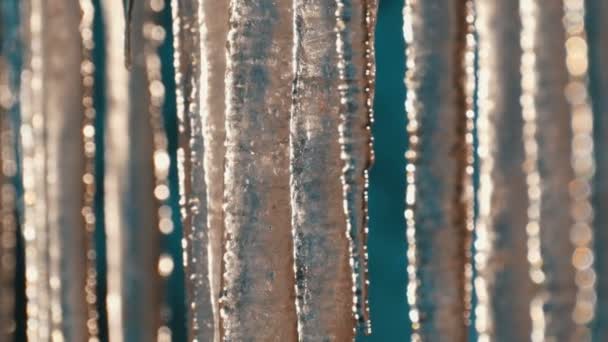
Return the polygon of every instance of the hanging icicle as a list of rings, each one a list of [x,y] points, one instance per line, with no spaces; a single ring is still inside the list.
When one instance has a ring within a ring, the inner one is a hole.
[[[572,314],[572,319],[575,325],[574,331],[570,331],[574,340],[581,341],[591,341],[590,323],[594,320],[597,299],[596,286],[596,273],[594,265],[594,240],[592,231],[594,211],[591,200],[593,179],[595,168],[593,132],[593,116],[588,89],[588,49],[585,25],[585,0],[566,0],[563,4],[563,22],[565,29],[565,60],[568,72],[568,81],[564,89],[567,101],[570,107],[572,138],[571,145],[572,155],[571,160],[574,177],[569,186],[571,201],[570,212],[572,216],[573,223],[570,234],[574,250],[571,257],[574,270],[576,289],[576,297]]]
[[[369,315],[368,294],[367,257],[368,211],[367,207],[369,182],[368,172],[373,160],[373,143],[370,126],[373,120],[373,109],[375,70],[374,36],[377,2],[373,0],[336,0],[336,42],[339,82],[338,89],[341,101],[339,135],[341,147],[341,158],[343,162],[342,181],[347,234],[350,240],[351,247],[350,255],[355,295],[353,299],[353,309],[358,325],[364,333],[371,334],[371,323]]]
[[[295,0],[294,27],[295,40],[294,63],[295,76],[290,134],[291,166],[291,198],[294,245],[299,341],[352,341],[354,337],[355,322],[352,310],[354,293],[351,267],[349,263],[350,243],[345,231],[346,219],[342,204],[340,146],[337,136],[340,119],[340,97],[334,91],[339,88],[338,69],[336,62],[335,13],[336,7],[335,0],[323,0],[309,1]]]
[[[475,259],[478,273],[475,279],[475,285],[478,303],[475,311],[477,331],[482,341],[530,340],[531,328],[529,309],[532,293],[532,284],[528,272],[526,223],[528,206],[525,175],[521,167],[525,157],[522,132],[520,69],[519,58],[512,58],[521,54],[520,37],[519,1],[483,1],[477,3],[477,29],[479,37],[479,110],[478,125],[480,169],[480,185],[478,195],[479,209],[475,245],[476,252]]]
[[[608,10],[608,2],[601,0],[588,0],[587,5],[587,43],[589,51],[589,59],[588,73],[590,80],[590,89],[593,102],[594,120],[594,127],[596,170],[595,178],[592,185],[595,206],[593,232],[595,243],[595,266],[597,273],[596,283],[597,287],[597,310],[593,334],[593,341],[602,341],[608,339],[608,248],[605,247],[608,242],[608,230],[604,228],[608,225],[608,96],[608,68],[604,65],[608,59]]]
[[[570,144],[571,138],[570,115],[564,91],[568,78],[565,59],[563,16],[562,3],[547,3],[536,1],[519,3],[522,22],[522,55],[521,68],[523,131],[526,159],[524,163],[529,199],[527,231],[528,235],[528,260],[530,264],[530,278],[538,286],[530,308],[533,341],[558,340],[572,340],[575,327],[571,319],[576,293],[574,270],[571,265],[572,248],[570,229],[572,222],[570,215],[570,197],[567,186],[573,178],[572,168],[570,164],[571,149]],[[582,235],[589,236],[590,228]]]
[[[408,301],[410,305],[410,316],[413,326],[413,340],[432,341],[447,335],[457,341],[466,341],[470,290],[467,280],[472,272],[470,262],[471,216],[472,204],[470,171],[472,164],[471,145],[472,117],[472,97],[474,89],[474,79],[467,67],[465,57],[472,63],[474,54],[467,42],[472,18],[467,23],[467,15],[472,17],[472,9],[467,7],[466,2],[454,4],[448,1],[421,2],[413,0],[406,2],[404,13],[407,64],[406,83],[407,90],[406,109],[408,120],[409,148],[406,154],[407,163],[406,172],[407,181],[406,214],[409,267]],[[461,193],[461,189],[470,193]]]
[[[106,33],[107,56],[106,77],[108,103],[106,115],[105,160],[105,214],[108,262],[108,292],[107,296],[109,337],[113,341],[155,341],[160,327],[160,286],[159,275],[170,268],[170,263],[159,259],[159,226],[157,218],[163,214],[159,213],[157,200],[168,194],[168,188],[155,184],[155,174],[162,173],[162,163],[167,161],[162,154],[154,155],[155,147],[151,112],[159,107],[157,95],[164,90],[157,83],[149,82],[148,67],[159,61],[150,56],[146,38],[161,38],[164,33],[149,24],[153,6],[148,2],[134,2],[131,21],[131,47],[132,56],[130,74],[125,68],[124,34],[125,18],[116,14],[116,10],[121,8],[121,0],[103,0],[103,4]]]
[[[81,133],[83,114],[81,69],[82,50],[79,26],[81,14],[78,2],[32,0],[25,3],[25,21],[29,23],[25,37],[27,44],[27,68],[23,75],[22,112],[21,138],[23,146],[25,220],[23,232],[26,243],[26,277],[28,284],[28,335],[31,340],[48,339],[87,340],[87,301],[85,286],[87,253],[82,242],[85,238],[85,225],[81,213],[84,190],[83,183],[74,180],[82,179],[85,159]]]
[[[293,47],[292,16],[292,1],[277,2],[272,0],[250,1],[232,0],[230,4],[230,30],[228,36],[226,87],[226,162],[224,200],[225,217],[224,294],[221,300],[222,310],[223,338],[229,341],[248,339],[259,341],[275,340],[297,341],[297,324],[295,304],[289,180],[289,116],[291,103],[292,59],[289,53]]]
[[[168,151],[168,143],[162,110],[165,97],[165,87],[162,81],[161,66],[161,59],[158,53],[159,46],[164,42],[166,34],[164,28],[157,23],[159,14],[164,8],[164,1],[157,1],[151,0],[145,5],[150,17],[144,23],[143,31],[144,37],[145,70],[147,77],[149,101],[148,112],[153,144],[154,184],[154,196],[156,200],[157,212],[156,216],[158,231],[160,237],[160,252],[157,258],[158,264],[160,308],[160,326],[158,330],[156,340],[160,342],[172,342],[172,332],[169,326],[172,313],[167,298],[167,280],[173,272],[175,265],[171,252],[167,247],[167,236],[173,232],[172,211],[170,200],[170,191],[168,178],[170,165],[170,157]]]

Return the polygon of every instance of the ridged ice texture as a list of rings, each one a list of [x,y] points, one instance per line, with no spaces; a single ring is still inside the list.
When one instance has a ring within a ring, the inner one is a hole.
[[[80,181],[84,168],[84,155],[81,132],[83,114],[80,66],[82,55],[79,26],[81,14],[78,1],[40,1],[34,0],[27,3],[26,17],[30,24],[27,34],[28,39],[29,69],[26,74],[23,102],[28,102],[24,108],[22,139],[26,153],[24,157],[24,172],[26,187],[26,205],[24,234],[27,246],[26,269],[39,271],[37,278],[31,272],[27,277],[35,283],[28,305],[28,312],[33,314],[28,322],[28,334],[31,339],[46,339],[47,335],[70,340],[86,340],[85,267],[86,254],[82,243],[85,233],[81,211],[83,200],[83,185]]]
[[[408,120],[409,149],[406,154],[407,164],[406,216],[409,268],[408,299],[413,330],[412,340],[436,341],[447,335],[454,341],[466,341],[468,329],[465,324],[466,311],[465,270],[467,263],[466,247],[470,231],[466,225],[467,208],[461,199],[466,165],[465,132],[466,120],[464,62],[466,31],[465,1],[457,3],[442,0],[428,1],[406,1],[404,16],[407,68],[405,83],[407,88],[406,109]]]
[[[110,29],[106,34],[107,50],[106,81],[109,109],[106,115],[106,188],[105,209],[108,256],[108,295],[107,299],[110,337],[113,341],[152,341],[156,339],[159,322],[158,257],[158,234],[156,222],[156,201],[154,196],[153,137],[149,116],[150,96],[145,64],[144,43],[144,22],[149,19],[145,1],[134,3],[132,23],[132,66],[128,75],[124,65],[123,35],[124,19],[116,13],[122,1],[105,0],[103,4],[106,23],[105,27]],[[119,321],[116,317],[122,317],[123,321]]]
[[[0,6],[0,257],[3,261],[0,265],[0,340],[13,340],[15,331],[15,303],[16,251],[18,218],[17,213],[17,199],[18,193],[17,183],[19,179],[17,152],[19,129],[18,125],[19,105],[19,65],[21,58],[21,40],[19,26],[20,22],[19,7],[17,3],[11,2],[3,2]]]
[[[528,206],[526,180],[522,167],[524,158],[522,109],[520,103],[521,92],[520,71],[520,25],[518,1],[477,1],[477,28],[479,39],[479,109],[478,126],[480,170],[480,185],[478,195],[479,215],[476,227],[475,260],[477,271],[475,282],[477,301],[475,312],[477,333],[485,341],[521,341],[530,339],[531,327],[529,310],[531,298],[532,284],[528,272],[526,223]]]
[[[530,277],[537,286],[534,299],[531,304],[530,311],[532,322],[532,341],[551,339],[558,341],[571,341],[575,327],[571,319],[576,293],[571,257],[573,252],[570,230],[572,223],[568,185],[574,177],[570,163],[571,151],[570,143],[571,139],[570,114],[564,92],[568,77],[565,60],[565,36],[562,22],[563,8],[560,2],[533,1],[520,3],[522,23],[522,63],[521,67],[522,83],[523,134],[526,158],[523,168],[526,174],[529,201],[527,230],[528,234],[528,259],[530,263]]]
[[[296,341],[297,337],[289,183],[289,123],[291,100],[293,35],[292,30],[292,2],[267,0],[232,0],[230,4],[230,30],[228,36],[228,53],[226,87],[226,160],[225,183],[225,254],[224,285],[222,303],[223,338],[227,341]]]
[[[213,250],[210,245],[207,211],[207,187],[204,167],[205,155],[205,145],[202,128],[203,120],[200,108],[201,97],[207,95],[200,92],[202,77],[201,69],[200,28],[204,22],[201,17],[203,1],[172,1],[174,45],[174,63],[176,74],[178,123],[179,137],[178,163],[180,184],[180,203],[184,233],[184,263],[186,270],[186,278],[189,316],[189,340],[210,341],[219,340],[219,309],[218,305],[219,291],[219,280],[216,292],[212,292],[212,279],[221,279],[221,271],[211,272],[209,253]],[[221,261],[220,251],[214,260]]]
[[[371,325],[368,301],[367,248],[368,216],[367,202],[368,198],[368,172],[373,160],[371,125],[373,118],[373,107],[375,72],[374,34],[377,6],[377,2],[373,0],[336,0],[336,46],[339,83],[338,88],[341,106],[340,111],[339,140],[341,146],[343,203],[346,219],[346,232],[350,242],[350,253],[354,294],[353,301],[353,312],[359,328],[366,334],[371,334]]]
[[[224,192],[225,139],[226,135],[225,124],[225,119],[226,97],[225,99],[226,44],[229,27],[229,0],[203,0],[199,7],[200,46],[201,52],[200,87],[201,91],[200,102],[200,112],[202,123],[202,133],[205,141],[204,156],[204,170],[207,189],[207,224],[209,244],[209,279],[215,329],[214,340],[219,342],[221,329],[219,300],[222,287],[222,273],[224,222],[223,206]]]
[[[339,84],[336,60],[335,18],[336,0],[295,0],[294,28],[295,40],[294,60],[295,78],[290,129],[291,151],[291,195],[294,244],[299,341],[348,341],[354,338],[355,323],[352,307],[354,293],[349,262],[349,240],[345,231],[346,219],[342,205],[342,186],[340,180],[342,169],[338,131],[340,120],[340,98],[336,90]]]
[[[598,298],[596,319],[593,339],[599,341],[608,339],[608,249],[604,248],[608,243],[608,232],[605,228],[608,223],[608,99],[608,69],[604,66],[608,58],[608,6],[607,2],[600,0],[591,0],[586,2],[588,7],[588,28],[587,32],[590,52],[590,68],[589,72],[594,114],[596,157],[597,168],[594,187],[595,191],[595,205],[596,205],[594,230],[596,245],[604,247],[596,248],[597,274],[598,274],[597,285]]]

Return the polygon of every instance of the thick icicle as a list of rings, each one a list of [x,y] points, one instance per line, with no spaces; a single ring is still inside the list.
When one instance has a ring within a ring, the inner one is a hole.
[[[81,133],[83,114],[81,68],[82,53],[79,26],[81,15],[79,1],[43,1],[33,0],[26,3],[26,21],[30,22],[26,36],[28,40],[28,70],[24,73],[22,137],[24,156],[25,216],[24,236],[26,241],[26,257],[27,279],[31,281],[32,291],[28,291],[28,336],[33,340],[49,338],[86,341],[87,335],[86,325],[85,276],[86,252],[81,242],[86,236],[81,213],[84,187],[78,180],[82,178],[84,167],[84,153]]]
[[[522,48],[521,73],[522,94],[521,101],[524,122],[523,135],[526,158],[523,166],[526,176],[529,203],[527,229],[528,237],[527,252],[532,282],[538,285],[530,307],[533,341],[555,340],[560,341],[573,341],[575,328],[571,318],[576,295],[574,272],[571,262],[574,249],[570,240],[570,230],[572,223],[568,185],[574,179],[570,163],[571,151],[571,139],[570,114],[564,91],[568,77],[565,59],[563,9],[561,2],[530,1],[520,3],[522,26],[521,44]]]
[[[15,307],[16,254],[18,217],[17,216],[17,189],[19,162],[17,158],[19,101],[18,102],[20,73],[19,66],[21,57],[20,20],[19,5],[15,2],[1,2],[0,7],[0,260],[3,260],[0,264],[0,340],[5,341],[14,340],[16,323],[15,316]]]
[[[279,340],[288,342],[297,340],[297,321],[296,317],[289,184],[289,120],[291,100],[292,66],[291,50],[293,46],[292,23],[292,1],[256,0],[231,0],[226,87],[226,131],[225,214],[224,295],[221,300],[224,339],[228,341],[250,340],[255,341]]]
[[[448,336],[455,341],[466,341],[469,303],[464,303],[468,298],[465,270],[469,266],[467,248],[470,237],[470,228],[467,224],[471,198],[463,202],[463,181],[467,180],[468,155],[465,140],[467,122],[467,98],[471,101],[471,95],[466,88],[465,61],[467,30],[467,10],[465,1],[456,2],[440,0],[430,1],[407,0],[404,12],[407,66],[406,79],[407,94],[406,109],[408,120],[409,149],[406,154],[407,164],[406,216],[409,268],[408,301],[411,307],[410,316],[413,326],[413,340],[432,341]]]
[[[120,14],[121,0],[103,0],[105,22],[107,53],[106,80],[108,99],[108,110],[106,114],[106,133],[105,208],[108,266],[108,291],[107,300],[110,337],[111,341],[152,341],[156,339],[159,326],[158,245],[159,234],[157,229],[153,151],[154,144],[149,114],[151,93],[160,90],[148,82],[144,44],[144,30],[149,34],[163,34],[153,27],[144,25],[149,18],[148,2],[138,1],[134,3],[132,23],[132,64],[130,73],[124,68],[124,18]]]
[[[594,330],[594,340],[601,341],[608,339],[608,247],[608,228],[608,173],[608,68],[605,63],[608,59],[608,10],[608,2],[601,0],[588,0],[588,38],[590,54],[589,69],[591,92],[593,103],[596,153],[597,171],[594,185],[596,210],[594,215],[595,221],[593,233],[596,239],[596,246],[604,246],[596,248],[597,274],[597,294],[598,298],[597,309],[597,315]]]
[[[370,125],[373,119],[373,107],[375,72],[374,37],[377,4],[376,0],[336,0],[336,44],[340,100],[341,104],[340,113],[339,140],[341,145],[343,202],[346,219],[346,233],[350,240],[352,274],[354,285],[353,310],[359,326],[367,335],[371,333],[368,301],[367,252],[368,214],[367,209],[368,172],[373,160],[371,129]]]
[[[520,26],[518,1],[478,1],[477,6],[477,28],[479,39],[479,110],[478,125],[480,169],[480,185],[478,194],[479,215],[476,227],[475,258],[478,273],[475,279],[475,285],[478,303],[475,312],[477,331],[481,339],[498,341],[529,340],[531,335],[531,323],[529,311],[532,294],[532,284],[528,272],[526,223],[528,206],[526,180],[522,167],[525,157],[522,132],[523,122],[521,111],[520,58],[512,56],[520,56]]]
[[[335,91],[339,87],[338,70],[336,62],[335,15],[336,5],[335,0],[296,0],[294,25],[295,43],[294,67],[296,71],[290,129],[291,153],[291,196],[294,243],[299,341],[348,341],[354,338],[355,322],[352,311],[353,287],[349,262],[349,241],[345,231],[346,219],[342,205],[342,186],[340,180],[342,169],[338,131],[340,120],[340,97]]]
[[[221,329],[219,300],[222,287],[222,272],[224,225],[224,213],[223,215],[225,148],[224,143],[226,138],[225,121],[226,97],[225,99],[226,46],[229,18],[229,0],[206,0],[199,7],[199,16],[201,60],[200,79],[200,114],[202,118],[202,133],[204,137],[204,171],[207,190],[207,224],[209,244],[209,280],[211,291],[215,335],[214,340],[219,342]],[[199,120],[197,117],[191,120]]]

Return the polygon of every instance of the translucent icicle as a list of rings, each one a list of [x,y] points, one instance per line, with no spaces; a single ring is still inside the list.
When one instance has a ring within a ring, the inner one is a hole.
[[[84,185],[73,180],[82,178],[84,166],[84,155],[81,132],[84,109],[82,103],[82,83],[80,69],[82,54],[79,26],[81,16],[80,7],[77,1],[44,1],[32,0],[26,4],[26,17],[30,24],[27,34],[28,39],[29,69],[24,75],[24,111],[22,133],[24,156],[24,181],[26,189],[25,199],[26,205],[24,234],[26,241],[26,266],[29,280],[35,280],[36,289],[29,292],[32,316],[27,322],[30,339],[49,339],[86,340],[85,262],[86,252],[81,242],[85,238],[84,222],[81,214]]]
[[[94,75],[95,67],[92,54],[94,45],[93,34],[94,5],[91,0],[79,0],[82,14],[80,24],[80,33],[82,44],[82,60],[80,66],[83,92],[82,97],[82,103],[84,107],[81,131],[84,157],[84,170],[81,178],[83,183],[82,209],[81,213],[84,223],[85,242],[84,243],[86,263],[85,270],[85,299],[87,307],[86,324],[89,342],[97,342],[99,332],[97,302],[97,282],[95,229],[96,225],[95,206],[96,183],[95,178],[95,157],[96,153],[95,138],[95,121],[96,111],[94,107]]]
[[[226,135],[225,124],[225,115],[226,103],[225,94],[226,50],[229,16],[229,0],[220,0],[210,1],[203,1],[199,8],[200,45],[201,53],[200,85],[201,89],[200,102],[200,113],[203,125],[202,132],[205,141],[204,152],[204,169],[207,193],[207,224],[209,244],[209,279],[211,290],[215,330],[214,341],[219,342],[221,329],[219,300],[222,287],[222,272],[224,225],[223,203],[224,193],[224,159],[226,150],[224,144]]]
[[[113,342],[125,341],[124,330],[125,317],[123,312],[124,300],[124,281],[123,277],[126,254],[125,245],[123,238],[124,231],[127,226],[125,202],[123,191],[128,183],[130,150],[125,147],[130,146],[129,135],[129,75],[124,66],[124,43],[125,21],[123,16],[116,14],[116,8],[121,8],[123,0],[101,0],[104,20],[106,55],[105,74],[107,106],[105,122],[105,152],[104,209],[107,252],[107,293],[106,298],[109,340]]]
[[[291,100],[292,58],[289,52],[293,47],[292,20],[292,1],[261,0],[257,1],[231,0],[226,87],[226,131],[225,214],[224,295],[221,300],[224,339],[228,341],[250,340],[255,341],[296,341],[297,337],[289,186],[289,121]]]
[[[532,284],[528,272],[526,223],[528,206],[526,180],[522,167],[525,157],[522,132],[523,123],[521,105],[520,58],[512,58],[521,55],[519,7],[518,1],[479,1],[477,5],[477,30],[479,38],[479,111],[478,124],[480,171],[480,185],[478,194],[479,214],[476,226],[475,261],[477,272],[475,283],[478,304],[475,309],[476,329],[482,341],[499,341],[530,340],[531,324],[529,310],[532,293]]]
[[[571,318],[575,326],[573,331],[569,331],[572,335],[572,340],[584,342],[591,341],[591,324],[595,318],[597,302],[595,258],[594,249],[594,235],[592,230],[594,219],[594,210],[592,200],[594,175],[596,167],[594,151],[594,124],[590,96],[588,88],[589,78],[588,68],[589,64],[588,54],[589,50],[586,33],[586,7],[585,0],[563,0],[563,17],[562,22],[565,29],[565,60],[568,73],[568,80],[563,90],[570,109],[570,123],[572,132],[571,149],[572,153],[570,161],[574,172],[574,176],[568,187],[571,202],[569,212],[573,220],[570,234],[573,250],[571,254],[571,263],[574,268],[574,279],[576,287],[576,293],[574,307],[571,312]]]
[[[171,192],[169,186],[170,157],[168,151],[168,142],[163,115],[163,106],[165,98],[165,88],[162,78],[162,62],[158,49],[165,39],[166,33],[163,27],[158,24],[160,13],[165,9],[164,4],[151,0],[146,3],[145,9],[148,14],[145,20],[143,29],[144,39],[145,70],[147,78],[149,102],[148,109],[148,118],[151,129],[153,143],[154,195],[157,212],[155,216],[157,220],[156,224],[160,238],[159,243],[160,249],[156,259],[158,263],[158,272],[160,312],[160,325],[158,329],[156,340],[160,342],[170,342],[172,338],[172,332],[169,325],[171,318],[171,308],[168,302],[167,293],[171,290],[167,288],[167,280],[173,272],[175,265],[168,244],[167,237],[173,232],[172,211],[170,199]]]
[[[569,232],[572,223],[568,185],[573,178],[572,168],[570,164],[571,149],[570,145],[571,137],[570,116],[564,92],[568,77],[565,60],[564,31],[562,22],[563,12],[562,4],[558,2],[522,1],[520,7],[522,26],[521,45],[522,49],[521,72],[522,93],[521,101],[524,124],[523,129],[524,146],[526,157],[523,167],[526,174],[527,194],[529,201],[527,230],[528,236],[527,253],[530,266],[530,277],[537,287],[530,309],[532,324],[532,342],[549,340],[566,341],[572,340],[575,327],[571,319],[576,293],[573,268],[570,263],[573,250]]]
[[[158,276],[159,272],[158,245],[157,204],[155,196],[154,140],[150,120],[151,92],[163,90],[156,85],[148,82],[144,33],[160,35],[165,33],[145,24],[149,19],[148,2],[138,1],[134,3],[132,22],[132,66],[129,74],[124,66],[124,17],[118,14],[121,4],[121,0],[103,0],[103,6],[105,19],[107,55],[107,80],[108,108],[106,119],[106,134],[105,207],[108,265],[108,291],[107,300],[110,337],[111,341],[156,341],[159,326],[160,298]]]
[[[18,86],[19,72],[16,68],[15,60],[20,58],[20,51],[18,50],[19,16],[17,4],[3,3],[0,6],[0,147],[0,260],[3,260],[0,264],[0,340],[14,340],[16,323],[15,318],[15,296],[17,225],[17,190],[16,185],[18,174],[18,162],[16,158],[16,152],[18,128],[17,124],[18,102]]]
[[[606,64],[608,56],[608,2],[601,0],[588,0],[587,5],[587,26],[589,57],[589,68],[588,73],[590,78],[591,94],[593,102],[595,138],[596,177],[593,186],[595,194],[595,206],[593,231],[596,241],[596,261],[597,277],[596,281],[597,287],[597,314],[594,329],[593,340],[598,341],[608,340],[608,249],[604,246],[608,246],[608,193],[608,96],[608,68]]]
[[[339,87],[338,70],[336,63],[335,15],[336,5],[334,0],[321,0],[309,1],[295,0],[294,28],[295,40],[294,62],[295,76],[293,105],[291,119],[291,196],[295,262],[299,341],[349,341],[354,339],[355,322],[352,311],[353,285],[349,260],[349,240],[345,233],[346,219],[342,205],[340,145],[337,136],[340,119],[340,98],[335,91]]]
[[[377,6],[377,2],[373,0],[336,0],[336,45],[339,81],[338,89],[341,103],[339,133],[343,166],[342,177],[344,210],[346,215],[346,229],[351,245],[351,262],[354,292],[353,303],[354,314],[360,328],[367,334],[371,334],[371,325],[368,302],[367,249],[368,216],[367,205],[368,172],[373,160],[372,138],[370,126],[373,120],[373,106],[375,73],[374,34]]]
[[[471,140],[471,111],[472,94],[471,83],[467,83],[465,59],[467,51],[468,27],[466,2],[407,0],[404,12],[407,66],[406,79],[407,94],[406,107],[408,118],[407,129],[409,137],[409,148],[406,154],[407,164],[406,216],[409,267],[408,301],[410,305],[410,316],[414,331],[412,340],[433,341],[447,336],[456,341],[465,341],[467,337],[468,310],[470,297],[466,275],[470,268],[468,251],[471,229],[469,220],[472,201],[472,196],[463,197],[464,186],[470,179],[470,148],[466,143],[466,139]]]

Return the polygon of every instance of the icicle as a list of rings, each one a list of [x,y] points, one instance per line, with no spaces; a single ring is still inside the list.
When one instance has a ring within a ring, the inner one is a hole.
[[[472,196],[471,189],[472,98],[474,87],[472,72],[467,70],[466,58],[473,59],[473,50],[467,46],[472,23],[470,3],[468,9],[465,1],[454,5],[449,1],[420,1],[412,0],[406,2],[404,13],[407,67],[406,80],[407,93],[406,108],[408,119],[409,148],[406,154],[407,164],[406,216],[409,266],[408,300],[414,333],[412,340],[432,341],[447,336],[456,341],[466,341],[470,292],[467,281],[471,271],[468,248],[470,248]]]
[[[162,81],[161,66],[161,59],[158,53],[159,46],[164,42],[166,33],[163,27],[157,24],[157,17],[164,8],[164,3],[151,0],[145,5],[150,17],[144,23],[143,32],[145,40],[144,46],[145,62],[145,70],[147,77],[149,101],[148,109],[149,121],[152,132],[153,141],[154,181],[154,196],[157,202],[157,225],[161,240],[161,246],[166,244],[167,236],[173,232],[172,213],[170,198],[170,191],[168,178],[170,166],[170,157],[167,150],[168,144],[162,110],[165,96],[165,88]],[[172,340],[172,332],[169,326],[171,315],[170,307],[167,301],[167,280],[173,272],[175,265],[169,249],[161,247],[160,253],[157,258],[158,262],[158,273],[160,280],[160,326],[158,330],[156,340],[160,342],[168,342]]]
[[[570,207],[573,223],[570,234],[574,250],[571,256],[571,261],[574,268],[574,278],[576,286],[576,297],[571,316],[575,327],[574,331],[570,331],[573,340],[584,342],[591,341],[590,323],[594,320],[597,299],[596,286],[596,280],[597,276],[594,265],[594,238],[592,230],[594,212],[592,204],[592,187],[595,168],[593,132],[593,116],[588,89],[588,48],[585,25],[585,0],[565,0],[563,4],[563,22],[565,29],[565,60],[568,72],[568,80],[564,90],[570,109],[572,135],[571,148],[572,152],[571,161],[574,177],[569,185],[569,189],[571,202]]]
[[[309,1],[295,0],[294,32],[295,36],[294,66],[295,74],[294,95],[291,119],[291,194],[298,319],[299,341],[349,341],[354,339],[355,322],[352,311],[353,285],[349,260],[349,241],[345,233],[346,219],[342,206],[340,144],[336,137],[340,121],[340,98],[335,92],[339,85],[338,70],[336,63],[335,14],[335,0],[323,0]]]
[[[132,64],[132,35],[133,7],[135,0],[123,0],[124,8],[124,20],[125,24],[124,37],[124,62],[126,68],[130,69]]]
[[[101,0],[104,20],[106,53],[106,91],[107,103],[105,131],[105,176],[104,185],[105,225],[107,252],[107,293],[106,297],[109,341],[120,342],[125,341],[124,330],[125,317],[123,313],[124,297],[124,263],[129,262],[126,258],[125,244],[123,240],[123,235],[126,223],[123,194],[123,188],[128,176],[129,145],[129,76],[127,71],[124,67],[124,43],[125,21],[123,16],[116,15],[116,7],[120,8],[122,0]]]
[[[526,159],[524,163],[528,188],[527,194],[529,199],[527,232],[528,236],[528,257],[531,281],[539,286],[531,303],[532,341],[559,340],[572,340],[575,327],[571,319],[576,293],[574,271],[571,266],[572,246],[569,233],[572,222],[569,209],[570,201],[568,186],[573,177],[570,161],[571,152],[570,141],[572,137],[569,111],[564,92],[568,77],[565,60],[563,17],[562,3],[535,2],[520,2],[522,25],[522,62],[521,69],[522,94],[521,101],[524,121],[523,132]],[[586,233],[591,234],[590,228]]]
[[[207,190],[207,223],[210,259],[209,279],[211,290],[215,330],[214,341],[219,342],[221,333],[220,312],[219,300],[222,287],[222,273],[224,222],[223,206],[224,192],[224,159],[226,150],[224,144],[226,136],[225,123],[226,100],[225,95],[226,50],[229,16],[229,0],[217,0],[213,1],[203,1],[199,8],[199,16],[201,60],[201,68],[200,72],[201,84],[200,108],[203,126],[202,131],[205,140],[204,149],[204,171]]]
[[[608,340],[608,248],[608,232],[606,228],[608,224],[608,96],[608,68],[606,64],[608,58],[608,2],[601,0],[588,0],[587,5],[587,27],[589,55],[589,67],[588,74],[590,79],[591,93],[593,101],[595,146],[596,170],[596,175],[593,185],[594,199],[596,207],[594,214],[593,234],[596,240],[595,245],[597,277],[596,281],[597,287],[597,316],[594,324],[593,341],[599,341]]]
[[[295,303],[289,184],[289,117],[291,101],[292,59],[288,52],[293,47],[292,22],[292,2],[268,0],[255,1],[231,0],[231,7],[226,84],[226,135],[225,214],[224,295],[221,300],[224,339],[231,341],[247,339],[258,341],[276,340],[285,341],[297,341],[297,325]]]
[[[106,133],[105,207],[108,265],[108,289],[107,300],[110,337],[111,341],[154,341],[157,337],[159,326],[160,299],[159,273],[170,268],[168,262],[161,264],[158,247],[159,238],[157,217],[160,215],[155,198],[161,197],[169,189],[155,185],[155,167],[167,160],[163,155],[153,156],[155,145],[150,119],[150,109],[158,106],[156,94],[163,91],[158,82],[149,83],[147,70],[148,64],[158,62],[149,57],[144,35],[159,38],[165,33],[146,23],[150,16],[148,2],[134,2],[132,22],[132,51],[138,52],[133,55],[131,74],[125,70],[123,61],[124,17],[115,14],[120,5],[120,0],[103,0],[103,6],[105,19],[107,54],[107,78],[108,110],[106,114]]]
[[[353,308],[358,324],[366,334],[371,334],[368,300],[367,253],[367,240],[368,222],[367,203],[368,171],[373,161],[372,139],[370,126],[373,119],[373,102],[375,71],[375,58],[373,44],[377,3],[372,0],[336,0],[336,46],[338,66],[340,99],[341,103],[339,132],[343,165],[342,179],[347,235],[350,239],[351,249],[350,253],[355,295],[353,299]]]
[[[97,302],[97,283],[95,227],[96,227],[95,204],[96,185],[95,180],[95,156],[96,152],[95,139],[95,119],[96,111],[93,105],[94,77],[95,66],[92,57],[92,51],[94,46],[93,33],[94,6],[91,0],[80,0],[80,6],[82,13],[80,25],[80,33],[82,41],[82,61],[80,67],[83,91],[82,103],[84,107],[84,112],[81,132],[84,149],[84,171],[82,178],[84,189],[82,212],[86,239],[84,245],[86,257],[85,284],[85,298],[87,306],[86,325],[88,332],[88,342],[97,342],[99,332]]]
[[[26,263],[28,283],[32,285],[28,295],[28,336],[34,340],[57,339],[86,340],[85,262],[86,254],[81,242],[85,234],[81,212],[83,184],[73,180],[81,178],[84,165],[81,125],[83,110],[80,68],[81,54],[79,23],[81,13],[77,2],[31,0],[25,4],[29,29],[26,35],[29,40],[29,68],[24,74],[22,137],[24,156],[25,215],[24,234],[26,242]]]
[[[477,29],[479,36],[479,110],[478,125],[480,169],[479,208],[475,245],[475,258],[478,275],[474,278],[478,304],[475,311],[477,332],[483,341],[528,340],[531,335],[531,323],[529,311],[532,294],[532,283],[528,274],[529,266],[527,258],[527,238],[526,229],[528,204],[526,188],[526,178],[521,167],[525,157],[522,132],[523,123],[520,102],[521,91],[520,80],[520,62],[518,57],[520,50],[519,1],[482,1],[477,3]]]
[[[0,340],[7,341],[15,339],[15,297],[17,226],[17,199],[18,163],[16,152],[18,128],[16,118],[18,114],[18,85],[19,73],[16,63],[20,58],[19,41],[19,8],[17,4],[7,2],[0,4],[0,161],[0,260],[3,260],[0,264]]]

